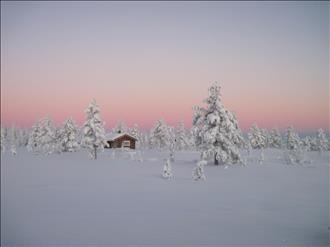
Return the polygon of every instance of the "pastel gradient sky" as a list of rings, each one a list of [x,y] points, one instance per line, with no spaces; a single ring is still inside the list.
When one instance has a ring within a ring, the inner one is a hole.
[[[284,128],[291,124],[301,131],[308,131],[321,127],[329,130],[329,2],[86,2],[1,2],[1,122],[7,125],[31,126],[37,118],[50,115],[57,125],[71,115],[80,125],[84,120],[84,110],[93,97],[100,106],[107,128],[113,127],[120,119],[130,125],[137,122],[144,129],[150,128],[158,118],[162,118],[169,124],[175,124],[181,119],[190,128],[192,116],[192,105],[202,105],[202,101],[207,95],[207,89],[213,81],[221,82],[224,106],[236,113],[241,128],[246,131],[254,121],[260,126],[268,128],[275,127]]]

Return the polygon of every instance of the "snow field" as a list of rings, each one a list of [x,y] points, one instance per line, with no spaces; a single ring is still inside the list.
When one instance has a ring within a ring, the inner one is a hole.
[[[86,150],[72,153],[46,155],[35,155],[22,148],[18,148],[17,156],[13,156],[9,153],[3,153],[1,159],[1,246],[234,246],[329,246],[329,153],[308,152],[308,157],[314,162],[303,165],[286,165],[281,157],[282,151],[274,149],[265,149],[265,163],[257,164],[259,150],[252,150],[246,167],[240,166],[216,166],[209,164],[204,167],[206,181],[193,181],[192,176],[192,169],[196,166],[200,153],[184,151],[175,153],[175,160],[172,164],[173,179],[162,179],[164,160],[170,153],[151,150],[143,151],[143,162],[133,161],[129,156],[117,151],[114,159],[111,150],[106,150],[95,160],[90,159]],[[247,155],[242,151],[242,158]]]

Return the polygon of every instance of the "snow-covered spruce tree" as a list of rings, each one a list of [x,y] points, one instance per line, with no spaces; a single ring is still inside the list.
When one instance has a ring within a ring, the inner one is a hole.
[[[198,149],[208,157],[214,158],[214,164],[218,165],[220,161],[224,163],[232,164],[239,163],[243,164],[243,162],[240,155],[239,148],[243,139],[235,115],[225,108],[222,104],[220,96],[220,86],[215,82],[208,90],[209,94],[208,98],[204,101],[207,105],[207,108],[199,107],[194,107],[193,126],[193,132],[195,139],[195,144]]]
[[[171,163],[170,159],[166,159],[165,162],[163,169],[163,173],[162,174],[163,178],[167,178],[168,179],[173,177]]]
[[[264,134],[264,132],[260,129],[259,128],[256,124],[253,124],[250,129],[250,132],[248,133],[248,137],[252,148],[255,149],[262,149],[266,148],[267,142],[267,138]]]
[[[27,146],[29,151],[37,152],[41,152],[49,154],[53,152],[54,151],[56,146],[56,142],[55,129],[49,117],[47,117],[40,120],[39,120],[33,125],[32,130],[29,136],[28,144]]]
[[[204,167],[207,163],[207,161],[206,160],[202,160],[198,162],[196,167],[193,169],[192,176],[194,180],[205,180],[206,178],[204,172]]]
[[[279,150],[282,146],[282,137],[279,130],[277,128],[273,128],[270,132],[269,137],[269,144],[268,142],[269,147],[275,148],[279,148]]]
[[[59,130],[58,140],[59,146],[59,150],[62,152],[73,152],[78,150],[79,148],[78,135],[78,128],[73,119],[72,118],[68,118],[64,123],[63,128]]]
[[[35,152],[40,152],[41,150],[41,144],[39,139],[41,134],[40,120],[37,120],[33,126],[29,136],[27,147],[28,151]]]
[[[184,123],[181,121],[180,121],[177,126],[175,130],[175,144],[176,150],[184,150],[188,149],[190,145],[189,144],[189,140],[186,129],[185,130]]]
[[[267,146],[267,133],[265,130],[261,129],[260,130],[256,124],[253,124],[250,130],[250,133],[248,133],[248,137],[252,148],[255,149],[259,149],[260,151],[260,156],[257,163],[262,164],[264,160],[264,150]]]
[[[317,133],[317,144],[318,150],[319,152],[323,152],[328,150],[328,146],[329,144],[323,129],[319,129]]]
[[[97,105],[95,100],[92,100],[92,101],[89,105],[85,111],[86,116],[86,120],[83,127],[82,146],[88,150],[90,154],[90,155],[93,159],[97,159],[97,152],[102,151],[104,150],[104,146],[108,146],[108,143],[106,142],[104,126],[104,122],[102,122],[100,115],[100,110],[98,105]]]
[[[41,149],[44,153],[49,154],[53,153],[56,149],[57,144],[56,137],[56,130],[51,119],[48,117],[44,117],[40,122],[40,130],[39,143],[41,147]]]
[[[293,126],[289,126],[286,131],[286,136],[285,134],[286,140],[285,139],[286,149],[291,150],[298,149],[301,145],[301,141],[299,136],[294,129]]]
[[[158,120],[155,125],[152,129],[150,133],[150,138],[149,138],[152,148],[158,148],[160,149],[169,148],[171,142],[170,141],[170,136],[168,127],[165,122],[161,119],[162,120]]]
[[[307,151],[311,151],[311,144],[312,140],[310,136],[306,136],[302,141],[302,144],[305,150]]]
[[[305,159],[305,154],[303,146],[299,136],[295,131],[293,127],[291,126],[287,128],[287,129],[285,137],[285,144],[286,150],[284,150],[284,157],[288,165],[289,164],[301,164],[307,162]]]

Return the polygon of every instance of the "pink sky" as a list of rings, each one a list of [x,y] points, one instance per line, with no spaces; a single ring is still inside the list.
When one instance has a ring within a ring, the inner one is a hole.
[[[255,122],[264,128],[294,126],[301,131],[310,131],[319,128],[329,129],[329,3],[293,3],[275,2],[261,3],[236,3],[218,2],[210,3],[188,2],[176,3],[156,2],[152,3],[78,2],[47,2],[21,3],[1,2],[1,122],[6,126],[14,125],[29,127],[39,118],[49,114],[58,126],[70,115],[81,125],[84,120],[84,110],[94,97],[101,109],[107,128],[111,128],[120,120],[129,125],[136,123],[145,130],[150,128],[157,119],[163,118],[168,124],[175,125],[182,119],[187,127],[191,127],[192,107],[201,104],[207,96],[207,89],[213,81],[218,81],[222,86],[223,104],[229,109],[236,112],[240,127],[245,131]],[[282,12],[281,19],[277,18],[278,11]]]

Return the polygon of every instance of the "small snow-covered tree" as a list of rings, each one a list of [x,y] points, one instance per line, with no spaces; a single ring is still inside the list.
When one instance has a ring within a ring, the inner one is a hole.
[[[16,126],[12,126],[10,134],[10,143],[11,147],[10,150],[12,154],[12,155],[16,155],[17,153],[18,137],[17,128],[14,127]]]
[[[73,152],[78,150],[79,148],[78,135],[78,128],[73,119],[72,118],[68,118],[64,123],[63,128],[59,130],[58,140],[59,144],[59,148],[61,152]]]
[[[328,150],[328,146],[329,144],[323,129],[319,129],[317,133],[317,144],[318,150],[319,152],[323,152]]]
[[[188,148],[189,148],[189,140],[186,129],[185,130],[184,123],[182,122],[183,121],[179,122],[175,130],[175,145],[177,150],[184,150]]]
[[[307,151],[311,151],[311,144],[312,140],[310,136],[306,136],[302,141],[302,144],[305,150]]]
[[[258,163],[261,164],[263,163],[264,159],[264,150],[267,146],[267,138],[266,131],[263,130],[258,128],[259,127],[255,124],[253,124],[250,130],[250,133],[248,133],[248,137],[252,148],[255,149],[259,149],[260,151],[260,156],[258,159]]]
[[[37,120],[33,126],[29,136],[27,147],[28,151],[36,152],[40,152],[41,150],[41,144],[39,139],[41,134],[40,120]]]
[[[108,144],[105,137],[104,122],[102,122],[100,115],[100,110],[98,105],[97,105],[95,100],[92,100],[92,101],[89,105],[85,111],[86,116],[86,120],[83,127],[82,146],[89,150],[90,155],[93,159],[97,159],[97,152],[102,151],[104,150],[104,146],[108,146]]]
[[[50,154],[54,151],[56,146],[56,142],[55,129],[50,118],[48,117],[39,120],[33,125],[32,130],[29,136],[28,144],[27,146],[29,151],[38,152],[42,152]]]
[[[155,125],[152,129],[150,133],[150,139],[151,145],[154,149],[156,147],[160,149],[168,148],[169,147],[171,143],[169,131],[168,127],[165,122],[161,119],[162,120],[158,120]]]
[[[1,152],[5,152],[5,140],[6,142],[5,135],[5,130],[3,126],[1,124],[1,144],[0,142],[1,146]]]
[[[165,162],[163,169],[163,173],[162,174],[164,178],[171,178],[173,177],[171,163],[170,159],[166,159]]]
[[[204,101],[207,105],[207,108],[199,107],[194,107],[193,126],[193,131],[196,146],[209,157],[213,157],[215,165],[219,164],[219,161],[226,163],[239,163],[243,164],[243,161],[240,155],[239,148],[243,139],[238,124],[237,120],[234,114],[225,108],[222,104],[220,94],[220,86],[215,82],[209,89],[209,97]]]
[[[305,163],[307,162],[305,158],[305,151],[299,136],[296,132],[292,126],[291,126],[287,128],[287,129],[285,137],[286,138],[285,143],[286,150],[284,150],[284,157],[288,165],[289,164],[300,164]]]
[[[269,147],[276,148],[281,148],[282,146],[282,138],[280,132],[277,128],[273,128],[270,132],[269,139]]]
[[[49,154],[53,153],[56,149],[57,144],[56,139],[56,130],[51,119],[48,117],[44,117],[40,122],[40,128],[39,143],[41,147],[41,149],[44,153]]]
[[[193,169],[192,176],[194,180],[206,180],[206,177],[204,173],[204,167],[207,163],[207,161],[206,160],[202,160],[198,162],[196,167]]]
[[[136,148],[140,148],[142,147],[143,139],[142,133],[141,133],[139,129],[138,124],[134,124],[132,128],[129,129],[129,134],[135,138],[137,139]]]
[[[298,133],[296,133],[293,127],[294,126],[291,126],[287,128],[286,135],[285,134],[286,139],[285,143],[286,145],[286,149],[291,150],[298,149],[301,145],[301,141],[299,136]]]
[[[255,149],[262,149],[266,148],[267,142],[267,137],[265,136],[265,132],[260,129],[259,128],[256,124],[253,124],[250,129],[250,133],[248,133],[248,137],[252,148]]]

